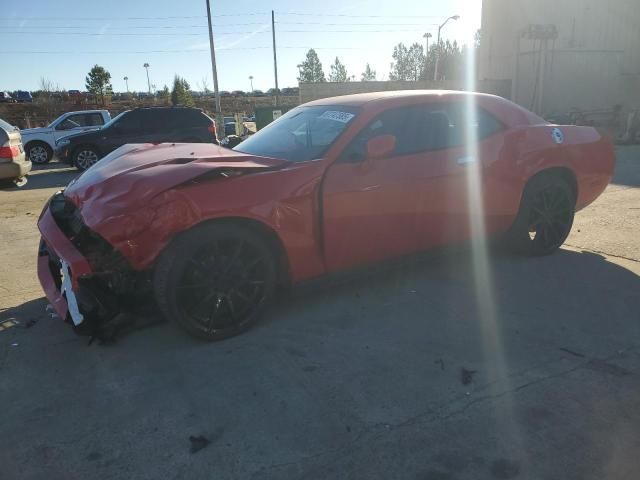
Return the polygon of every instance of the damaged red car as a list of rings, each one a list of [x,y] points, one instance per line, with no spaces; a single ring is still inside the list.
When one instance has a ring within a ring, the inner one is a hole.
[[[548,255],[560,247],[570,232],[575,212],[593,202],[610,182],[615,161],[612,143],[591,127],[551,125],[532,113],[500,97],[463,92],[407,91],[363,94],[324,99],[297,107],[231,150],[208,144],[142,144],[122,146],[97,163],[49,200],[38,222],[42,238],[38,256],[38,274],[45,293],[58,314],[80,333],[98,336],[117,315],[144,302],[155,302],[164,316],[198,337],[213,340],[238,334],[253,325],[278,288],[330,273],[471,238],[474,222],[481,221],[485,235],[502,237],[510,248],[525,255]]]

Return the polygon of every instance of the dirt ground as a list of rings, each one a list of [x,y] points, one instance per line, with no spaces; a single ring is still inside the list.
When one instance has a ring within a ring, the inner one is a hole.
[[[640,473],[640,147],[619,148],[615,181],[595,203],[577,215],[572,234],[560,252],[549,257],[530,259],[494,254],[489,258],[490,316],[480,317],[472,270],[471,251],[464,247],[411,259],[361,275],[308,287],[274,308],[250,333],[212,345],[194,340],[168,323],[135,332],[111,346],[90,345],[56,318],[50,318],[36,277],[37,217],[46,199],[76,174],[54,162],[33,174],[26,189],[0,191],[0,397],[0,479],[55,479],[346,478],[403,478],[429,480],[488,479],[639,479]]]

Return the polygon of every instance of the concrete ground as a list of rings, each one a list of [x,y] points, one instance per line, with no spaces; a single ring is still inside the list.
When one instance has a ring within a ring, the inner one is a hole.
[[[480,316],[468,247],[433,254],[336,282],[319,283],[275,307],[253,330],[239,337],[213,344],[197,342],[168,323],[133,333],[111,346],[90,345],[57,319],[49,319],[35,273],[36,219],[45,199],[74,175],[55,164],[35,173],[24,191],[0,191],[0,329],[0,479],[78,479],[325,478],[450,480],[471,479],[632,479],[640,474],[640,148],[620,148],[615,180],[602,197],[577,216],[573,232],[562,251],[549,257],[529,259],[492,254],[489,265],[487,316]]]

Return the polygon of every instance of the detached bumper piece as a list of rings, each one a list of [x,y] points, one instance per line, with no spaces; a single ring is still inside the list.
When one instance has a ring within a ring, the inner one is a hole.
[[[101,340],[112,340],[115,334],[113,320],[136,304],[140,294],[146,291],[147,280],[145,275],[133,271],[124,258],[103,239],[89,229],[84,223],[77,208],[59,192],[53,198],[38,222],[42,237],[38,254],[38,277],[48,299],[58,315],[71,325],[77,334],[94,337]]]

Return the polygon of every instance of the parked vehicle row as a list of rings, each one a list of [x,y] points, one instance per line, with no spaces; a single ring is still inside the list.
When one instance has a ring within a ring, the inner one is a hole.
[[[85,170],[98,162],[101,158],[123,145],[128,144],[173,142],[178,143],[217,143],[215,122],[200,109],[188,107],[142,107],[123,112],[96,130],[72,134],[59,139],[56,143],[55,153],[61,161],[73,165],[80,170]]]
[[[56,146],[56,142],[62,138],[71,134],[98,129],[111,120],[111,116],[107,110],[87,110],[79,112],[68,112],[63,114],[57,118],[46,127],[23,129],[21,133],[26,152],[31,162],[38,164],[43,164],[48,162],[52,159]]]
[[[20,186],[26,184],[26,177],[31,168],[31,163],[26,156],[19,129],[0,119],[0,184],[4,184],[8,183]]]

